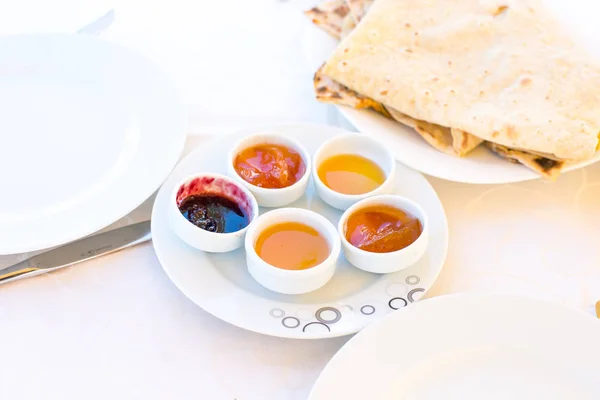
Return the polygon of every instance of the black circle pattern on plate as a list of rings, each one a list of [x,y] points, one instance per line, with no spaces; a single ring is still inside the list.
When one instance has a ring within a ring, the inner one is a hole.
[[[420,278],[418,276],[414,275],[409,275],[411,276],[406,277],[406,283],[410,285],[415,285],[419,283],[420,282]]]
[[[300,326],[300,322],[298,318],[288,316],[288,317],[283,318],[282,321],[283,326],[284,326],[291,329],[296,328],[299,326]]]
[[[401,297],[397,297],[390,299],[390,301],[388,303],[389,307],[394,310],[397,310],[404,307],[408,304],[407,300]],[[397,304],[395,305],[393,304],[397,302],[403,302],[403,305],[399,305]]]
[[[332,332],[331,331],[330,327],[326,324],[321,322],[310,322],[303,327],[302,331],[305,332],[306,332],[306,328],[312,325],[318,325],[323,326],[328,329],[327,330],[328,332]]]
[[[316,319],[320,322],[326,324],[332,324],[338,322],[341,318],[341,312],[335,308],[333,307],[323,307],[318,310],[315,314]],[[332,319],[324,319],[321,314],[327,311],[332,311],[335,315],[336,316]]]
[[[411,303],[415,301],[413,297],[414,294],[418,292],[422,292],[426,291],[422,288],[417,288],[410,291],[407,296],[408,299]]]
[[[285,316],[285,311],[279,308],[275,308],[270,311],[270,315],[275,318],[281,318]]]
[[[371,305],[363,305],[360,310],[362,314],[367,315],[371,315],[375,313],[375,307],[374,307]]]

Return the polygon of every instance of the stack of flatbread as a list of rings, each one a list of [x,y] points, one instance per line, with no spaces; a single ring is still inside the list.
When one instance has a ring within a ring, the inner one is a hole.
[[[329,0],[306,12],[314,23],[342,41],[329,60],[315,73],[314,82],[317,97],[320,101],[358,108],[371,109],[412,128],[427,142],[443,153],[463,157],[481,144],[508,161],[521,163],[549,179],[555,179],[567,161],[578,161],[592,157],[597,149],[600,130],[600,64],[572,41],[567,33],[539,0]]]

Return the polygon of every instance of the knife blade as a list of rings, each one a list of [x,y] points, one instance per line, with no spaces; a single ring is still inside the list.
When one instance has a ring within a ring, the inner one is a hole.
[[[13,280],[32,276],[51,271],[114,252],[150,240],[151,236],[150,221],[141,222],[94,235],[72,242],[49,251],[39,254],[28,259],[0,270],[0,284]]]

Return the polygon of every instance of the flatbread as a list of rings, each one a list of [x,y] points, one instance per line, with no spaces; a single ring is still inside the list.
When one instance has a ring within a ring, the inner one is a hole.
[[[422,121],[416,120],[391,108],[386,108],[394,120],[412,128],[425,140],[433,147],[442,152],[452,155],[458,155],[453,148],[453,139],[449,128],[442,127],[438,125],[432,124]]]
[[[364,97],[327,77],[322,74],[322,68],[315,73],[314,79],[315,91],[319,101],[341,105],[359,109],[371,109],[402,124],[412,128],[428,143],[436,149],[444,153],[455,156],[462,156],[460,150],[469,151],[469,143],[473,148],[482,143],[480,139],[459,130],[448,128],[414,119],[395,110],[387,108],[374,100]],[[564,165],[564,161],[554,159],[550,156],[531,153],[522,150],[512,149],[486,141],[486,146],[497,155],[510,162],[522,164],[548,179],[554,180],[559,176]],[[456,144],[457,140],[462,141],[462,145]]]
[[[482,143],[484,140],[459,129],[454,128],[450,128],[450,132],[453,139],[453,148],[458,155],[462,157],[468,154]]]
[[[322,66],[314,75],[313,82],[317,99],[322,102],[347,106],[358,109],[371,109],[389,118],[391,118],[389,114],[383,105],[369,98],[362,96],[355,92],[339,84],[322,74]]]
[[[482,140],[462,131],[439,126],[422,121],[416,120],[406,115],[392,109],[387,109],[380,103],[359,94],[336,82],[322,74],[323,66],[314,74],[314,86],[317,99],[322,102],[337,104],[359,109],[371,109],[414,129],[431,145],[437,149],[447,154],[462,156],[467,154],[480,144]]]
[[[340,40],[342,29],[343,21],[345,17],[350,15],[350,10],[345,1],[343,0],[330,0],[322,3],[304,13],[307,17],[311,18],[312,22],[335,38]]]
[[[375,0],[346,0],[346,4],[347,4],[350,10],[351,15],[354,20],[355,24],[358,24],[367,12],[370,7]]]
[[[576,160],[590,158],[596,151],[600,127],[600,65],[590,56],[575,46],[561,26],[539,0],[452,0],[376,0],[351,35],[344,40],[325,65],[323,73],[342,85],[413,118],[471,133],[480,138],[508,147],[550,154],[561,160]]]
[[[490,142],[486,142],[485,145],[493,152],[497,155],[512,162],[517,162],[529,168],[547,179],[554,180],[558,178],[565,163],[564,161],[555,160],[541,156],[517,150],[510,149],[504,146]]]

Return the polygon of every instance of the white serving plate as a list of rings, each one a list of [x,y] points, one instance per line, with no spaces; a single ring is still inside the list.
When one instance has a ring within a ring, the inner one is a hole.
[[[542,399],[549,400],[569,399],[592,400],[600,398],[600,323],[590,316],[559,304],[506,295],[483,295],[464,294],[438,297],[426,300],[398,312],[369,327],[350,340],[332,359],[317,381],[308,400],[329,400],[333,399],[356,400],[431,400],[435,399],[456,400],[499,400],[503,399],[520,400]]]
[[[338,110],[358,131],[368,134],[386,143],[399,161],[414,169],[426,174],[451,181],[476,184],[490,184],[507,183],[538,179],[539,175],[519,164],[514,164],[502,159],[483,147],[476,149],[466,157],[460,158],[443,153],[435,149],[424,141],[414,130],[382,116],[374,111],[353,109],[349,107],[337,106]],[[304,50],[310,67],[314,72],[323,64],[338,45],[338,41],[310,23],[304,37]],[[563,168],[564,173],[582,168],[600,160],[600,152],[596,152],[593,158],[581,162],[568,164]]]
[[[185,141],[183,109],[173,88],[161,71],[147,60],[120,46],[86,35],[51,34],[9,36],[0,38],[0,184],[0,254],[20,253],[48,248],[74,240],[97,231],[125,216],[149,197],[161,184],[178,160]]]
[[[399,163],[396,172],[397,187],[395,193],[419,202],[430,217],[430,242],[426,255],[415,265],[397,273],[382,275],[368,273],[353,267],[342,257],[338,258],[337,272],[331,281],[319,290],[301,295],[288,295],[278,294],[262,287],[248,273],[243,249],[224,254],[208,254],[188,246],[176,237],[168,224],[167,205],[174,186],[186,175],[199,172],[225,173],[227,169],[227,153],[237,140],[252,133],[275,132],[287,135],[299,141],[312,154],[325,141],[336,135],[347,133],[344,129],[322,125],[294,124],[254,129],[219,138],[198,148],[178,165],[158,193],[152,215],[153,244],[159,260],[170,279],[188,298],[214,316],[239,327],[268,335],[291,338],[329,338],[354,333],[397,308],[401,308],[419,299],[432,285],[441,270],[446,254],[448,242],[448,231],[445,213],[436,193],[422,175]],[[314,188],[311,180],[305,195],[289,207],[309,208],[323,215],[336,225],[342,213],[328,206],[314,194]]]

